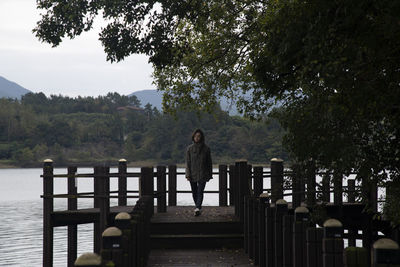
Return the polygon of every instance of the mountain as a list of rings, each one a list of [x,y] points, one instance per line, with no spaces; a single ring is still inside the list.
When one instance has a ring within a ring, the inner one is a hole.
[[[129,95],[130,96],[135,95],[140,101],[143,108],[147,103],[149,103],[154,107],[161,111],[162,109],[162,93],[156,90],[150,90],[152,89],[148,90],[145,90],[137,91]]]
[[[24,95],[27,93],[31,92],[30,90],[26,89],[14,82],[8,80],[1,76],[0,77],[0,98],[15,98],[20,99],[22,95]]]
[[[137,91],[129,95],[130,96],[135,95],[140,101],[143,108],[147,103],[149,103],[154,107],[161,111],[162,109],[162,92],[155,90],[140,90],[142,91]],[[235,105],[230,106],[228,99],[224,98],[222,98],[220,104],[222,109],[229,112],[230,115],[239,115],[239,113],[237,110]]]

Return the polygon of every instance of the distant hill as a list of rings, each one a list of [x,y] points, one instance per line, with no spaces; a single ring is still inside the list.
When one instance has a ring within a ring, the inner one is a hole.
[[[128,96],[135,95],[140,101],[143,108],[147,103],[149,103],[154,107],[161,111],[162,109],[162,92],[160,92],[156,90],[150,90],[146,90],[136,91]],[[222,109],[229,112],[230,115],[239,115],[239,114],[235,106],[230,107],[229,102],[226,98],[223,98],[220,104]]]
[[[150,90],[145,90],[137,91],[129,95],[130,96],[134,95],[140,100],[142,108],[143,107],[149,103],[154,107],[161,111],[162,109],[162,93],[156,90],[148,89]]]
[[[19,99],[24,95],[27,93],[31,92],[30,90],[26,89],[14,82],[8,80],[1,76],[0,77],[0,98],[15,98]]]

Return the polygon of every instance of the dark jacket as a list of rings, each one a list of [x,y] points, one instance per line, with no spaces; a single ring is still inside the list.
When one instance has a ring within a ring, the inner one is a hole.
[[[209,181],[212,177],[212,162],[210,148],[203,143],[195,143],[187,147],[186,154],[186,177],[192,182],[205,181]]]

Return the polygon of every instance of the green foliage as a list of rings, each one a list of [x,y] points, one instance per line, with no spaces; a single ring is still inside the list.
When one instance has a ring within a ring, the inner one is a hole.
[[[400,1],[347,0],[279,1],[240,0],[142,1],[83,1],[39,0],[37,6],[46,11],[34,32],[40,39],[57,46],[65,36],[72,38],[91,28],[94,17],[101,11],[108,24],[99,35],[110,61],[119,61],[134,53],[145,53],[154,67],[154,77],[159,89],[164,91],[163,105],[166,111],[174,113],[182,109],[213,112],[219,97],[224,96],[237,101],[246,116],[260,118],[277,103],[281,107],[270,114],[277,118],[286,131],[285,144],[292,160],[302,164],[312,159],[318,167],[340,173],[359,172],[381,182],[400,179],[400,105],[400,26],[399,21]],[[229,129],[222,129],[231,137],[226,143],[248,139],[253,133],[244,125],[239,126],[244,130],[238,133],[233,119]],[[9,132],[18,128],[18,124],[8,124]],[[142,144],[137,153],[148,153]],[[223,140],[223,136],[215,135],[213,140]],[[273,148],[267,148],[269,153],[275,153]],[[215,144],[217,151],[222,148]],[[253,151],[257,146],[245,151]]]
[[[216,163],[224,162],[229,163],[238,158],[246,158],[250,161],[261,163],[267,161],[273,157],[288,158],[282,149],[280,141],[283,134],[277,121],[263,122],[251,122],[240,117],[231,117],[216,107],[214,116],[203,112],[200,117],[194,112],[180,111],[174,116],[160,113],[157,109],[148,104],[142,109],[138,101],[125,101],[117,100],[125,98],[114,94],[108,94],[106,98],[118,99],[114,101],[103,101],[105,97],[91,98],[93,97],[72,99],[68,97],[52,96],[43,98],[41,93],[28,95],[19,101],[0,99],[7,109],[0,108],[0,122],[6,126],[0,133],[0,160],[13,159],[15,164],[24,166],[41,163],[44,158],[52,158],[59,164],[75,163],[88,164],[97,161],[106,161],[115,160],[124,157],[131,161],[150,161],[167,164],[183,163],[185,149],[191,142],[192,131],[196,128],[203,128],[207,135],[207,143],[212,147],[212,154]],[[85,107],[75,109],[71,107],[65,107],[72,102],[75,107]],[[50,102],[52,107],[46,107]]]

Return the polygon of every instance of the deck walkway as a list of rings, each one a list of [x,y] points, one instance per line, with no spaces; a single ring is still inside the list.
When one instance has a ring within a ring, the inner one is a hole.
[[[246,266],[254,266],[242,249],[213,249],[215,250],[207,249],[191,249],[187,250],[175,249],[160,249],[156,250],[151,250],[147,267],[181,267],[188,266],[211,267]]]
[[[234,214],[234,207],[230,206],[225,207],[213,206],[203,206],[202,210],[202,214],[199,216],[194,216],[194,206],[167,206],[167,213],[155,213],[150,221],[153,223],[184,223],[207,222],[217,222],[238,221]]]
[[[166,213],[155,213],[151,220],[151,239],[152,249],[149,256],[148,266],[160,267],[161,266],[213,266],[217,267],[232,266],[254,266],[243,250],[243,229],[238,219],[234,214],[234,207],[226,207],[204,206],[201,216],[194,216],[194,206],[169,206]]]

